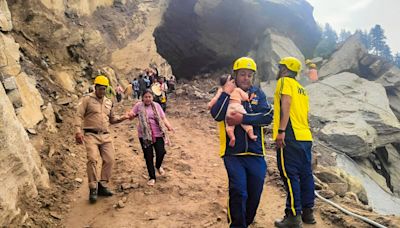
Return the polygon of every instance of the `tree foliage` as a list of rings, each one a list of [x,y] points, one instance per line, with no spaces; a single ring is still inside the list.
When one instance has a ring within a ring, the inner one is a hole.
[[[329,25],[331,24],[326,23],[322,31],[322,35],[321,40],[317,46],[314,53],[314,56],[320,56],[326,58],[335,50],[338,38],[336,31]]]
[[[393,60],[396,66],[397,65],[399,68],[400,66],[400,52],[398,52],[394,55],[394,59]]]
[[[352,35],[351,32],[344,29],[342,29],[339,35],[339,39],[338,40],[339,42],[343,42]]]
[[[386,37],[384,33],[384,29],[378,23],[375,26],[371,28],[369,32],[366,30],[357,29],[354,33],[359,34],[362,43],[368,51],[370,53],[375,55],[380,56],[394,63],[400,67],[400,54],[399,52],[393,55],[392,50],[386,42]],[[343,29],[340,31],[339,38],[333,28],[327,23],[322,29],[322,35],[321,39],[314,52],[314,56],[320,56],[325,58],[329,56],[335,49],[337,42],[343,42],[352,35],[350,31]]]
[[[388,51],[390,51],[390,48],[387,46],[386,41],[386,36],[384,35],[384,31],[380,25],[375,25],[370,31],[369,33],[371,49],[372,53],[379,56],[384,56],[384,54],[388,54]]]

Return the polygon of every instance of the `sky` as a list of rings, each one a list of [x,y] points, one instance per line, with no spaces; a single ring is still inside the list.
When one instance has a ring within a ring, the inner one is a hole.
[[[367,30],[369,32],[370,29],[377,24],[381,25],[387,38],[386,42],[392,50],[392,55],[400,51],[400,0],[330,0],[307,0],[314,8],[314,17],[318,24],[323,24],[328,23],[336,30],[339,35],[341,29],[349,30],[352,32],[357,29]]]

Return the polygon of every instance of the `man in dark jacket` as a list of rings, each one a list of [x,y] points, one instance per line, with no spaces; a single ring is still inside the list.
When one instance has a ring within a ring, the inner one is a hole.
[[[265,152],[263,127],[271,123],[273,114],[271,107],[267,102],[265,94],[258,88],[253,86],[252,82],[256,72],[256,64],[253,59],[247,57],[243,57],[236,60],[233,67],[234,72],[233,79],[229,79],[223,88],[223,91],[217,102],[211,109],[211,114],[215,120],[219,122],[220,137],[221,143],[220,154],[223,159],[228,174],[229,182],[229,194],[228,219],[231,227],[248,227],[254,220],[263,188],[267,166],[264,158]],[[251,100],[243,103],[245,109],[247,114],[237,113],[230,118],[226,118],[226,114],[230,98],[230,94],[236,86],[248,93]],[[228,122],[231,125],[236,125],[235,130],[236,144],[232,147],[229,146],[229,138],[225,130],[225,126]],[[250,139],[240,124],[252,125],[254,129],[254,134],[258,136],[256,142]]]

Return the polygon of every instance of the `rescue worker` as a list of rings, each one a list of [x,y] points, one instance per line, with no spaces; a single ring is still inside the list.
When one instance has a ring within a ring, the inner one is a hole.
[[[259,203],[264,184],[267,167],[264,157],[265,153],[263,127],[271,123],[273,114],[271,107],[268,103],[265,95],[262,90],[251,85],[256,73],[256,64],[253,59],[246,57],[242,57],[235,61],[233,67],[233,78],[229,78],[223,87],[223,91],[215,104],[211,109],[211,114],[216,121],[219,121],[220,138],[221,142],[220,154],[223,159],[228,176],[229,186],[228,220],[230,227],[248,227],[254,220]],[[242,102],[247,114],[235,113],[230,117],[226,118],[230,95],[236,86],[248,93],[251,100]],[[232,147],[228,145],[230,140],[225,130],[226,124],[233,125],[240,125],[235,127],[234,134],[236,138],[236,144]],[[258,138],[254,141],[250,139],[240,124],[252,125],[254,129],[254,133]]]
[[[306,74],[307,72],[308,80],[312,82],[316,82],[318,79],[318,73],[316,64],[311,61],[312,60],[307,59],[305,62],[307,67],[308,68]]]
[[[96,77],[94,81],[95,87],[95,91],[86,96],[81,99],[77,110],[77,114],[74,125],[76,129],[75,139],[78,144],[84,144],[87,152],[87,170],[89,189],[89,200],[91,203],[95,203],[97,199],[97,195],[102,196],[112,196],[113,194],[107,187],[111,174],[114,163],[114,148],[112,142],[112,136],[110,135],[109,124],[113,124],[121,122],[129,118],[128,114],[120,117],[115,116],[112,101],[105,96],[106,90],[109,85],[109,80],[104,76],[101,75]],[[97,162],[96,156],[100,154],[102,161],[102,166],[100,178],[98,175],[96,166]]]
[[[273,138],[276,142],[277,148],[277,164],[287,192],[285,215],[283,219],[275,222],[275,227],[301,227],[303,222],[308,224],[312,224],[316,223],[313,213],[314,202],[315,198],[314,191],[314,182],[311,163],[312,159],[312,135],[309,126],[308,118],[309,104],[308,96],[306,91],[300,83],[296,80],[296,76],[300,73],[302,67],[300,61],[293,57],[287,57],[281,59],[279,63],[279,71],[277,77],[277,84],[274,96],[274,107]]]

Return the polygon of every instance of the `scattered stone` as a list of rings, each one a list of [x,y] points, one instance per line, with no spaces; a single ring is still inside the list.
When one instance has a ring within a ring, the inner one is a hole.
[[[48,155],[49,159],[50,158],[54,155],[55,151],[55,149],[54,145],[50,145]]]
[[[51,210],[50,214],[53,218],[61,220],[62,218],[62,217],[59,213],[52,211]]]
[[[121,200],[119,200],[117,204],[117,207],[120,208],[124,208],[125,206],[124,202]]]
[[[67,104],[72,103],[73,99],[70,97],[65,97],[63,98],[57,99],[57,104],[60,105],[69,105]]]
[[[146,219],[150,221],[151,220],[156,220],[157,218],[156,214],[151,212],[145,212],[145,216],[148,218]]]
[[[27,128],[29,129],[26,129],[28,133],[33,135],[37,135],[37,131],[36,130],[32,128]]]
[[[133,183],[132,185],[131,183],[131,188],[134,189],[136,189],[140,187],[141,186],[137,183]]]
[[[318,193],[323,197],[327,199],[330,199],[334,197],[335,196],[335,192],[331,190],[320,190]]]
[[[124,190],[132,188],[132,185],[129,183],[124,183],[122,184],[121,185],[121,189]]]
[[[335,193],[341,197],[344,197],[348,189],[348,184],[346,183],[330,183],[329,185],[330,189],[332,189]]]
[[[4,79],[2,82],[4,87],[6,91],[6,92],[17,89],[18,88],[15,80],[15,77],[11,77]]]
[[[82,178],[75,178],[75,181],[79,183],[82,183],[83,182]]]
[[[126,203],[127,201],[127,197],[123,197],[122,200],[123,203]]]
[[[7,95],[9,99],[13,105],[14,108],[17,109],[23,106],[21,95],[22,94],[20,94],[18,89],[15,89],[7,93]]]

